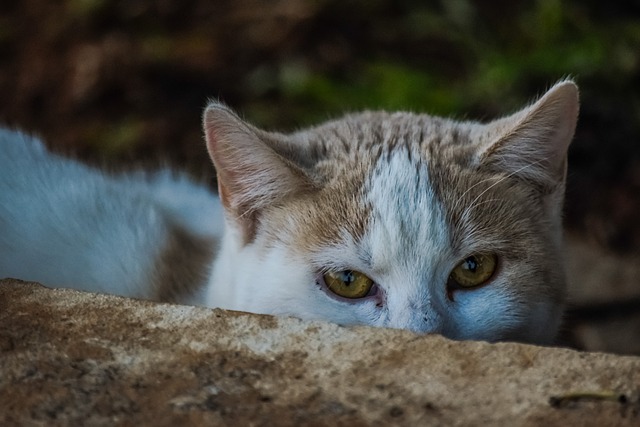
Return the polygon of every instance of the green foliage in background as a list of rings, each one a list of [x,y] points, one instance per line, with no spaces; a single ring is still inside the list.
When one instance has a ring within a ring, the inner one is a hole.
[[[167,0],[162,2],[79,0],[60,2],[29,0],[0,3],[0,93],[7,101],[0,109],[0,120],[23,125],[71,147],[84,146],[86,154],[112,160],[148,158],[150,152],[167,154],[179,164],[194,164],[201,169],[210,167],[201,150],[200,114],[209,97],[221,98],[256,125],[283,130],[306,126],[349,111],[364,109],[408,110],[482,120],[509,113],[563,77],[575,78],[581,88],[581,121],[571,153],[573,169],[588,171],[591,186],[603,179],[638,181],[632,174],[640,165],[640,156],[632,145],[640,132],[640,4],[635,0],[601,2],[594,0],[216,0]]]
[[[249,114],[266,124],[298,123],[307,124],[326,118],[326,113],[365,108],[404,109],[451,115],[470,112],[480,117],[508,112],[563,77],[578,79],[587,98],[600,96],[597,91],[610,91],[625,100],[626,113],[631,119],[640,117],[638,90],[629,93],[630,88],[638,88],[637,78],[640,70],[640,20],[624,7],[601,12],[609,6],[580,1],[543,0],[523,2],[484,2],[465,0],[442,1],[436,2],[400,1],[327,2],[321,14],[331,18],[337,31],[332,40],[337,50],[346,44],[350,49],[344,61],[330,66],[319,64],[317,57],[284,57],[270,72],[251,76],[267,80],[258,83],[249,79],[248,87],[256,89],[253,99],[247,100]],[[260,101],[263,88],[275,89],[287,112],[285,120],[274,108],[271,96]],[[365,32],[349,41],[347,28]]]

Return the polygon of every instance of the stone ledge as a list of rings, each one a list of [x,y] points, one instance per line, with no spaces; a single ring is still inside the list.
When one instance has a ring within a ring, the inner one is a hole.
[[[509,343],[453,342],[438,336],[419,336],[403,331],[368,328],[345,328],[330,324],[191,307],[167,305],[68,290],[50,290],[35,284],[6,280],[0,282],[0,425],[205,425],[214,424],[243,425],[522,425],[639,425],[640,358]],[[557,408],[548,403],[552,396],[581,392],[601,392],[609,390],[628,395],[628,402],[582,400]]]

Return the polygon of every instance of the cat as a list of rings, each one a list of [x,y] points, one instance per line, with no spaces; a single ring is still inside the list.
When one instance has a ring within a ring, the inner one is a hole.
[[[149,299],[335,322],[341,324],[400,328],[422,333],[438,333],[453,339],[506,340],[551,344],[560,326],[565,298],[561,220],[569,143],[573,137],[579,110],[578,87],[567,79],[556,84],[538,100],[515,114],[483,124],[404,112],[361,112],[290,134],[269,132],[253,127],[220,102],[210,102],[202,117],[206,146],[217,172],[218,195],[174,172],[108,174],[47,151],[39,140],[8,129],[0,133],[0,277],[15,277],[52,286],[71,287]]]

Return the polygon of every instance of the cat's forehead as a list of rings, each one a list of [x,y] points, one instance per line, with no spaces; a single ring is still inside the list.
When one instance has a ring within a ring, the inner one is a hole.
[[[396,252],[398,259],[417,261],[408,255],[418,253],[430,258],[446,245],[455,250],[461,246],[472,247],[475,234],[493,234],[493,229],[508,230],[535,211],[535,206],[529,206],[527,195],[528,188],[515,180],[504,180],[504,175],[478,169],[474,154],[487,138],[493,138],[483,125],[476,122],[459,122],[423,114],[374,112],[364,112],[323,124],[306,133],[307,142],[323,149],[316,151],[317,158],[313,168],[327,182],[329,198],[340,200],[341,212],[361,212],[356,209],[345,209],[350,205],[366,207],[366,221],[358,217],[342,219],[335,224],[354,222],[379,225],[377,232],[385,232],[374,239],[384,248],[383,255]],[[433,251],[416,249],[432,245]],[[361,235],[365,228],[357,227]],[[331,216],[323,212],[322,217]]]
[[[380,161],[384,161],[393,157],[395,152],[408,153],[416,163],[434,162],[443,161],[449,163],[468,164],[477,145],[483,137],[482,125],[472,122],[459,122],[426,114],[374,112],[365,112],[346,116],[340,119],[327,122],[321,125],[295,135],[299,142],[307,151],[304,155],[315,171],[332,175],[344,169],[364,169],[369,171]]]
[[[364,185],[365,197],[370,208],[370,226],[366,233],[374,264],[380,268],[387,269],[393,264],[402,264],[402,268],[409,271],[422,268],[446,249],[449,245],[448,226],[444,209],[434,189],[427,164],[415,161],[406,149],[397,149],[388,156],[378,161]]]
[[[340,152],[356,149],[368,150],[382,147],[387,150],[412,148],[434,145],[450,146],[455,145],[465,145],[471,142],[473,129],[475,124],[468,122],[457,122],[449,119],[427,115],[402,112],[391,113],[385,112],[363,112],[349,115],[337,120],[330,121],[311,130],[310,138],[314,139],[316,143],[324,143],[329,150]]]

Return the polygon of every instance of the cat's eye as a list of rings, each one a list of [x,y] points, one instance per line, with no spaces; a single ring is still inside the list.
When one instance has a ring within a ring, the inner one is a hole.
[[[493,275],[497,266],[497,256],[494,254],[474,254],[467,257],[454,268],[450,275],[450,279],[457,285],[462,288],[470,288],[479,286],[487,282]]]
[[[328,272],[323,275],[323,278],[328,289],[337,295],[346,298],[353,299],[364,298],[369,294],[374,284],[374,281],[362,273],[352,270],[342,270],[344,271],[332,272]]]

